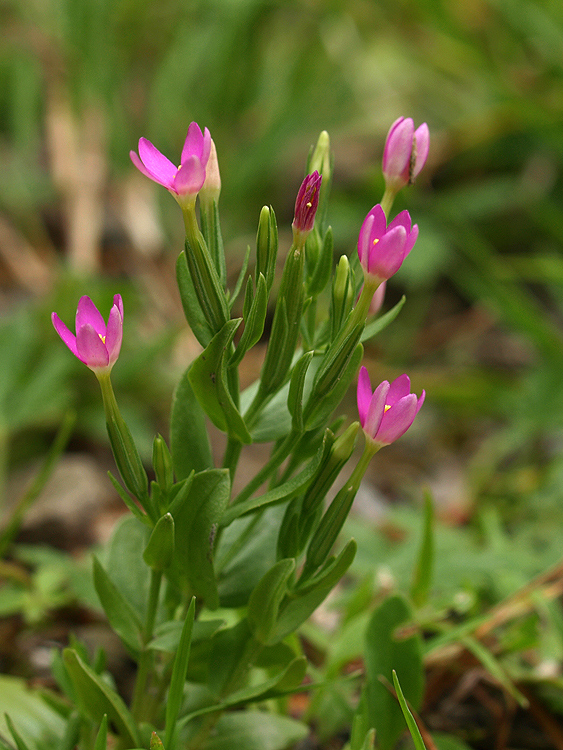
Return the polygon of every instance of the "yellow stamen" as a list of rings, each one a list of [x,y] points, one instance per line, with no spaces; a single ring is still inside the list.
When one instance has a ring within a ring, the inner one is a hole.
[[[307,202],[306,207],[310,208],[312,207],[312,203],[311,202]]]
[[[102,342],[105,344],[106,336],[102,336],[101,334],[98,334]]]
[[[373,245],[375,245],[379,242],[379,238],[378,240],[377,238],[373,240]]]
[[[391,407],[390,405],[385,405],[384,409],[384,413],[388,411]]]

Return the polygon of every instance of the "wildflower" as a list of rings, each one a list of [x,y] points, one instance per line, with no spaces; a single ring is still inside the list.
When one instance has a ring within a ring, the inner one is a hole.
[[[383,157],[383,172],[387,188],[395,192],[408,184],[412,184],[426,162],[429,149],[429,130],[427,124],[423,123],[415,132],[413,120],[409,118],[400,117],[392,125],[387,136]]]
[[[102,316],[92,301],[88,296],[83,296],[79,301],[76,315],[76,337],[60,319],[56,313],[52,312],[52,321],[56,331],[64,342],[75,356],[97,374],[109,373],[118,358],[122,342],[123,320],[123,307],[121,295],[114,295],[114,303],[110,311],[107,326]]]
[[[408,211],[402,211],[386,227],[386,218],[382,208],[378,203],[368,214],[363,223],[359,234],[358,247],[359,259],[365,274],[378,284],[385,281],[398,271],[404,260],[414,245],[418,236],[418,225],[411,226],[412,222]]]
[[[319,200],[319,195],[322,178],[316,169],[312,174],[306,176],[302,183],[297,196],[295,207],[295,214],[292,226],[295,240],[297,244],[305,239],[313,227]]]
[[[391,444],[406,432],[412,424],[425,399],[425,391],[417,398],[416,394],[410,392],[410,378],[405,374],[400,376],[390,384],[384,380],[372,393],[370,380],[366,367],[361,367],[358,380],[357,399],[360,423],[367,438],[379,447]]]
[[[167,188],[182,208],[193,204],[196,196],[204,184],[206,176],[206,168],[209,160],[211,149],[211,136],[207,128],[202,132],[198,124],[193,121],[189,127],[182,152],[180,165],[178,168],[149,141],[145,138],[139,139],[139,155],[133,151],[129,152],[133,163],[143,174],[159,184]]]

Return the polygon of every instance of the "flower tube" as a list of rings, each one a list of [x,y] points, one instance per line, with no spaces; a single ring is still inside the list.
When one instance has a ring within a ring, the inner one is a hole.
[[[114,295],[114,303],[110,311],[107,326],[102,316],[92,301],[87,295],[80,298],[77,308],[75,330],[75,336],[60,319],[56,313],[52,312],[52,321],[56,331],[73,354],[96,374],[109,373],[118,358],[122,342],[123,324],[123,305],[121,295]]]
[[[391,383],[384,381],[372,392],[369,375],[366,368],[362,367],[359,374],[357,393],[357,400],[360,423],[368,440],[378,448],[391,444],[405,433],[411,426],[425,399],[425,391],[418,397],[410,391],[410,379],[405,373]]]

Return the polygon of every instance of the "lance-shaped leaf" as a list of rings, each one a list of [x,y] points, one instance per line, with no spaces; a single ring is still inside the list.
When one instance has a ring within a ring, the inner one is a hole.
[[[248,622],[255,639],[264,644],[268,644],[275,629],[280,605],[287,592],[288,581],[295,568],[295,560],[291,558],[280,561],[263,576],[251,594],[248,606]]]
[[[188,477],[192,470],[198,472],[213,467],[213,459],[206,424],[205,414],[196,397],[189,381],[189,370],[186,370],[179,383],[174,394],[172,406],[170,430],[170,439],[174,470],[178,480]]]
[[[377,318],[366,325],[361,337],[361,341],[364,342],[369,340],[386,328],[398,315],[406,300],[404,294],[397,304],[393,308],[383,315]]]
[[[293,429],[299,432],[303,432],[303,394],[307,372],[314,355],[314,351],[309,351],[304,353],[295,365],[292,371],[287,403],[289,411],[292,416],[292,425]]]
[[[116,728],[119,735],[128,747],[140,747],[136,724],[123,701],[115,691],[80,658],[74,649],[67,648],[63,652],[64,663],[74,687],[81,712],[99,724],[102,720],[105,713]]]
[[[105,613],[112,628],[132,652],[134,654],[138,654],[142,644],[142,624],[135,611],[111,579],[95,555],[93,561],[93,575],[95,588]]]
[[[322,241],[316,264],[307,286],[307,294],[313,297],[317,296],[324,290],[330,279],[333,262],[333,257],[334,243],[332,229],[329,227]]]
[[[213,609],[217,608],[219,601],[213,563],[213,548],[215,535],[230,496],[230,484],[229,471],[225,469],[211,469],[195,475],[187,500],[177,511],[175,517],[175,560],[182,574],[187,578],[194,593],[204,599],[208,608]]]
[[[170,513],[166,513],[158,521],[153,530],[148,543],[143,553],[143,558],[146,564],[155,571],[162,572],[170,566],[173,560],[175,543],[174,520]]]
[[[236,331],[242,319],[229,320],[213,338],[207,347],[192,364],[188,372],[188,378],[195,394],[202,408],[217,427],[242,443],[251,443],[251,438],[243,419],[234,402],[228,388],[226,368],[226,361],[231,344]]]

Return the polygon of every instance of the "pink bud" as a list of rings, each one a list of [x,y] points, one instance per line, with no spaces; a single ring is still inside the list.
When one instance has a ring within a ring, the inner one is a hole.
[[[427,124],[423,123],[415,132],[413,120],[409,118],[400,117],[392,125],[387,136],[383,157],[383,173],[387,187],[396,191],[408,184],[412,184],[426,162],[429,149],[429,130]]]
[[[318,206],[320,189],[322,178],[320,174],[315,170],[312,174],[306,176],[300,188],[296,199],[294,220],[292,225],[294,233],[304,234],[308,234],[313,227],[316,213]]]

